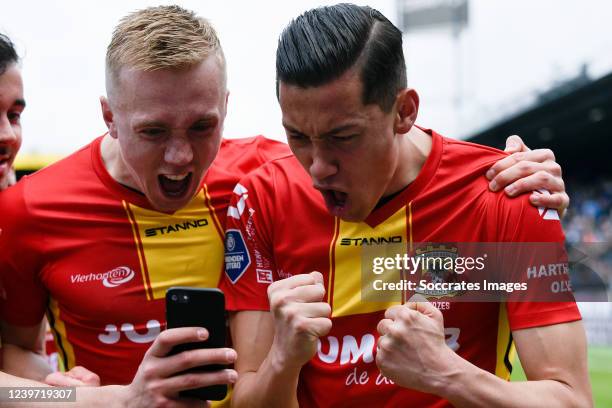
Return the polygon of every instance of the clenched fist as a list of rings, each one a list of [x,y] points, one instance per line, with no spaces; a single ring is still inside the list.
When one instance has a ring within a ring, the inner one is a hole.
[[[442,385],[453,371],[453,363],[458,356],[449,348],[445,342],[443,319],[442,313],[429,302],[411,302],[404,305],[391,307],[386,311],[385,318],[379,322],[377,329],[381,336],[378,340],[376,362],[382,374],[399,385],[404,387],[435,394],[438,387]]]
[[[296,275],[273,283],[268,287],[268,295],[271,312],[274,318],[275,330],[275,335],[271,350],[271,356],[280,367],[299,369],[313,357],[316,351],[318,338],[327,334],[333,325],[330,319],[331,309],[329,304],[323,301],[326,292],[323,283],[323,278],[320,272],[311,272],[313,273]]]

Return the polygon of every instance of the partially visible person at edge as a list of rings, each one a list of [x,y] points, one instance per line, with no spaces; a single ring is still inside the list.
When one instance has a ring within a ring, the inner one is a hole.
[[[18,55],[11,40],[5,34],[0,34],[0,154],[0,192],[15,183],[15,173],[13,167],[13,163],[21,145],[22,139],[20,117],[26,105],[24,95]]]
[[[589,406],[593,405],[587,367],[586,336],[574,299],[543,302],[459,302],[457,292],[402,291],[401,295],[373,301],[363,300],[362,271],[373,270],[361,245],[376,242],[399,242],[412,257],[421,243],[430,243],[433,251],[451,251],[454,242],[551,242],[557,250],[565,240],[557,212],[531,207],[528,194],[514,198],[490,191],[482,174],[496,161],[508,159],[499,150],[445,137],[415,125],[420,102],[415,90],[407,87],[401,32],[381,13],[369,7],[341,4],[309,10],[292,21],[280,36],[277,52],[277,94],[292,155],[273,160],[244,177],[235,189],[226,226],[226,274],[221,286],[226,295],[239,376],[232,405],[254,407],[427,407],[460,406],[507,407]],[[515,345],[529,381],[508,382]],[[568,261],[550,250],[538,257],[554,264]],[[521,257],[502,264],[513,271]],[[521,282],[527,279],[527,267],[519,269]],[[567,275],[553,276],[559,284],[567,282]],[[443,249],[433,243],[446,243]]]
[[[16,178],[13,164],[22,142],[21,116],[26,106],[21,73],[19,65],[20,59],[13,43],[9,37],[0,33],[0,191],[5,189],[15,184]],[[47,383],[54,385],[98,385],[97,376],[80,367],[76,367],[65,373],[54,374],[47,379]],[[20,349],[9,344],[2,349],[2,355],[9,355],[7,362],[20,362],[22,355]],[[40,354],[44,354],[44,326],[37,341],[37,349]],[[0,364],[3,358],[0,354]]]

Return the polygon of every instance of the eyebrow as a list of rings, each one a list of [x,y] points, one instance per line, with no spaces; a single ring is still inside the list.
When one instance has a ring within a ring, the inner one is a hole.
[[[354,128],[358,126],[357,124],[348,124],[346,125],[340,126],[333,129],[329,131],[324,133],[322,136],[332,136],[347,130]],[[294,133],[303,134],[303,133],[285,123],[283,123],[283,127],[289,131]]]
[[[332,136],[347,130],[349,130],[354,128],[358,125],[354,124],[349,124],[341,126],[340,126],[333,129],[325,133],[324,135],[327,135]]]
[[[208,123],[209,122],[215,122],[218,120],[218,116],[214,114],[210,114],[202,117],[195,121],[194,123],[199,123],[204,122]]]
[[[137,122],[134,127],[165,127],[165,125],[163,122],[159,121],[146,121],[144,122]]]
[[[151,121],[137,122],[134,127],[167,127],[167,124],[163,121],[155,120]],[[218,116],[214,114],[207,114],[197,119],[192,123],[214,123],[218,120]]]
[[[285,129],[291,132],[298,133],[298,134],[302,134],[302,133],[298,131],[298,130],[283,122],[282,125]]]

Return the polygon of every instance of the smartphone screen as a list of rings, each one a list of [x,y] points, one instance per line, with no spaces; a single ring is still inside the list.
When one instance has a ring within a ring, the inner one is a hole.
[[[209,333],[209,337],[206,341],[182,344],[174,347],[170,354],[176,354],[183,351],[201,348],[221,348],[226,346],[226,324],[225,301],[223,293],[217,288],[203,288],[171,287],[166,294],[166,308],[167,328],[190,327],[205,327]],[[215,385],[206,387],[181,392],[181,396],[206,400],[223,400],[227,393],[227,385]],[[191,372],[216,371],[228,367],[219,364],[197,367],[187,371]]]

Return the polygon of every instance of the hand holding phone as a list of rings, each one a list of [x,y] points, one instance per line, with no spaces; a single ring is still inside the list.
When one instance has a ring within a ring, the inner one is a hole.
[[[225,302],[223,293],[217,288],[199,288],[173,287],[168,290],[166,296],[166,305],[167,329],[182,327],[203,327],[209,332],[209,337],[204,341],[180,344],[172,348],[169,355],[177,354],[182,352],[204,348],[213,349],[226,347],[226,331]],[[219,384],[180,392],[182,396],[207,400],[222,400],[227,394],[227,384]],[[227,365],[215,364],[191,368],[185,372],[193,373],[212,372],[226,369]]]
[[[236,358],[236,352],[230,348],[203,349],[188,351],[189,355],[187,359],[180,355],[168,355],[175,346],[188,343],[199,343],[208,339],[208,331],[200,327],[181,327],[162,331],[145,354],[132,382],[121,390],[117,396],[118,400],[125,401],[125,405],[148,407],[180,404],[176,397],[182,396],[181,391],[190,390],[196,387],[207,387],[219,384],[228,384],[235,383],[238,374],[232,369],[227,369],[209,372],[190,372],[190,368],[214,364],[225,365],[234,363]]]

